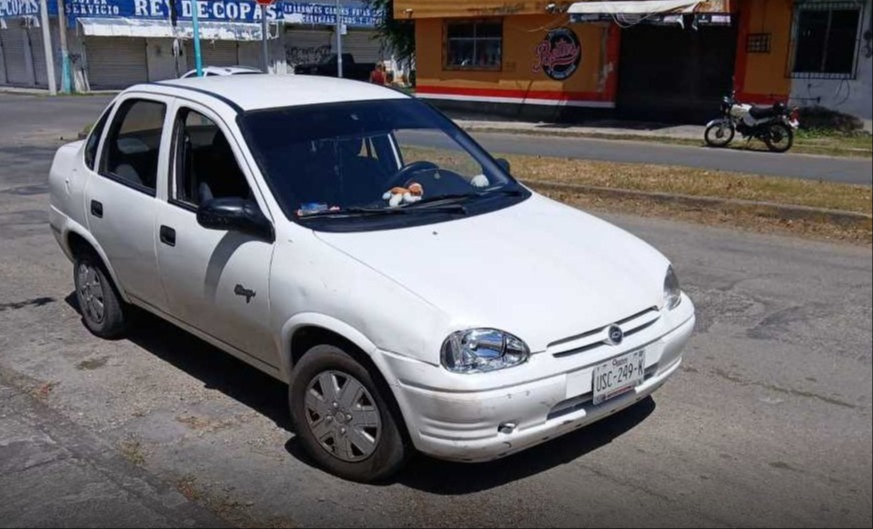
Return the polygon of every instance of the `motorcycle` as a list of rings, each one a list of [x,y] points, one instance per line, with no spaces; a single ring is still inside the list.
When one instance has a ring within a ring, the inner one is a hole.
[[[729,97],[723,99],[721,109],[723,116],[708,123],[705,132],[705,142],[712,147],[724,147],[730,144],[738,131],[748,141],[754,138],[763,141],[770,151],[782,153],[787,151],[793,146],[795,131],[799,128],[798,109],[794,108],[789,109],[784,103],[778,102],[771,106],[758,106],[740,103],[733,92]]]

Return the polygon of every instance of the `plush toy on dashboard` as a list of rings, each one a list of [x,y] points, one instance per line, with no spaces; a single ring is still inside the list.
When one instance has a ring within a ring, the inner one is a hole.
[[[422,199],[424,192],[423,187],[417,183],[411,183],[408,188],[400,187],[396,187],[387,192],[383,195],[383,199],[388,201],[390,207],[396,207],[402,204],[409,204],[417,202]]]

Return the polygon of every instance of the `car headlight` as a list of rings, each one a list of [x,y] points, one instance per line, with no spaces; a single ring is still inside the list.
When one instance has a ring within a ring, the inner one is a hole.
[[[669,310],[676,308],[681,302],[681,289],[679,280],[672,266],[670,266],[667,271],[664,283],[664,299],[665,307]]]
[[[480,373],[493,371],[511,367],[521,364],[527,361],[530,355],[529,347],[520,339],[508,333],[494,329],[474,329],[455,332],[446,339],[442,347],[442,362],[444,367],[450,371],[458,373]]]

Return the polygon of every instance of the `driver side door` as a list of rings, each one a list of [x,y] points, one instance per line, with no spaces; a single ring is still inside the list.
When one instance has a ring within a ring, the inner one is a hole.
[[[174,108],[173,143],[171,150],[165,201],[160,203],[157,216],[158,234],[158,265],[171,312],[176,318],[244,354],[246,360],[271,370],[278,370],[279,360],[270,327],[269,273],[274,243],[239,231],[206,229],[197,222],[198,206],[212,198],[246,198],[258,202],[246,164],[240,164],[239,148],[219,117],[203,106],[180,100]]]

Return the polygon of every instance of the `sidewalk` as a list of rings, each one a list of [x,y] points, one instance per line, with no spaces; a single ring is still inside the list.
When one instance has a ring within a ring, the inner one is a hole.
[[[189,501],[172,487],[131,463],[112,447],[93,434],[77,426],[30,395],[15,389],[0,370],[0,527],[228,527],[227,523],[200,506]]]

